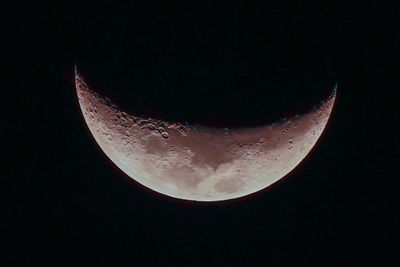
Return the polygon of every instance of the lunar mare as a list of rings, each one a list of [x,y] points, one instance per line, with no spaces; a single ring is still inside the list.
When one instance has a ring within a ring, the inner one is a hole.
[[[75,74],[75,81],[78,99],[86,123],[95,140],[107,156],[126,174],[141,184],[155,191],[175,198],[199,201],[216,201],[236,198],[250,194],[265,188],[282,178],[292,170],[306,157],[321,135],[330,116],[336,95],[336,88],[328,99],[308,113],[282,122],[258,127],[231,129],[220,129],[174,123],[129,115],[119,109],[108,100],[100,96],[90,88],[76,69]]]

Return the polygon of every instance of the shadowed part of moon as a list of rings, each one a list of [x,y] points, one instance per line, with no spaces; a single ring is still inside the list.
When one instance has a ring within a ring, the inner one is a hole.
[[[245,186],[245,184],[241,179],[241,178],[236,176],[234,177],[225,178],[221,180],[214,185],[215,190],[222,193],[233,193],[238,191],[241,187]]]
[[[85,120],[95,140],[107,156],[124,172],[136,181],[157,192],[176,198],[200,201],[213,201],[231,199],[247,195],[265,188],[283,177],[297,166],[306,156],[318,140],[330,116],[336,95],[335,89],[330,97],[309,113],[278,123],[257,127],[233,129],[220,129],[175,123],[130,115],[120,110],[108,100],[100,96],[90,88],[76,69],[75,78],[78,99]]]

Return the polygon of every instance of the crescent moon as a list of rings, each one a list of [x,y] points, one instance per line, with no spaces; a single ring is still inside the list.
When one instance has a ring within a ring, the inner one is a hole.
[[[215,201],[226,200],[245,196],[266,188],[283,177],[291,171],[306,157],[321,135],[330,116],[336,96],[336,86],[328,99],[308,113],[276,123],[263,126],[234,129],[222,129],[175,123],[130,115],[120,110],[107,99],[94,92],[88,85],[75,67],[75,83],[80,107],[87,125],[97,143],[114,164],[130,177],[144,186],[162,194],[176,198],[197,201]]]

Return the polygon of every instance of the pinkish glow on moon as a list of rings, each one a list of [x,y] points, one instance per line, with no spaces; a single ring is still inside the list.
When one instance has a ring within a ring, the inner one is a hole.
[[[234,129],[227,132],[223,129],[200,127],[131,116],[119,110],[90,89],[76,69],[75,80],[78,99],[85,120],[95,140],[107,156],[125,173],[134,180],[155,191],[175,198],[199,201],[215,201],[226,200],[245,196],[265,188],[282,178],[292,170],[305,158],[317,141],[324,129],[330,116],[336,96],[336,89],[327,101],[323,102],[317,109],[292,120],[288,120],[282,123],[257,127]]]

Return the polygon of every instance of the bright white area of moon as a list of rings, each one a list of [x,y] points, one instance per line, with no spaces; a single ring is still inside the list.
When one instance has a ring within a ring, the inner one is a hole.
[[[85,120],[95,140],[111,161],[130,177],[141,184],[155,191],[175,198],[199,201],[215,201],[231,199],[245,196],[265,188],[282,178],[292,170],[305,158],[317,141],[324,129],[331,113],[336,95],[335,90],[327,101],[321,103],[319,107],[308,113],[282,122],[259,127],[243,128],[230,130],[173,123],[128,115],[90,89],[77,71],[75,77],[78,100]]]

